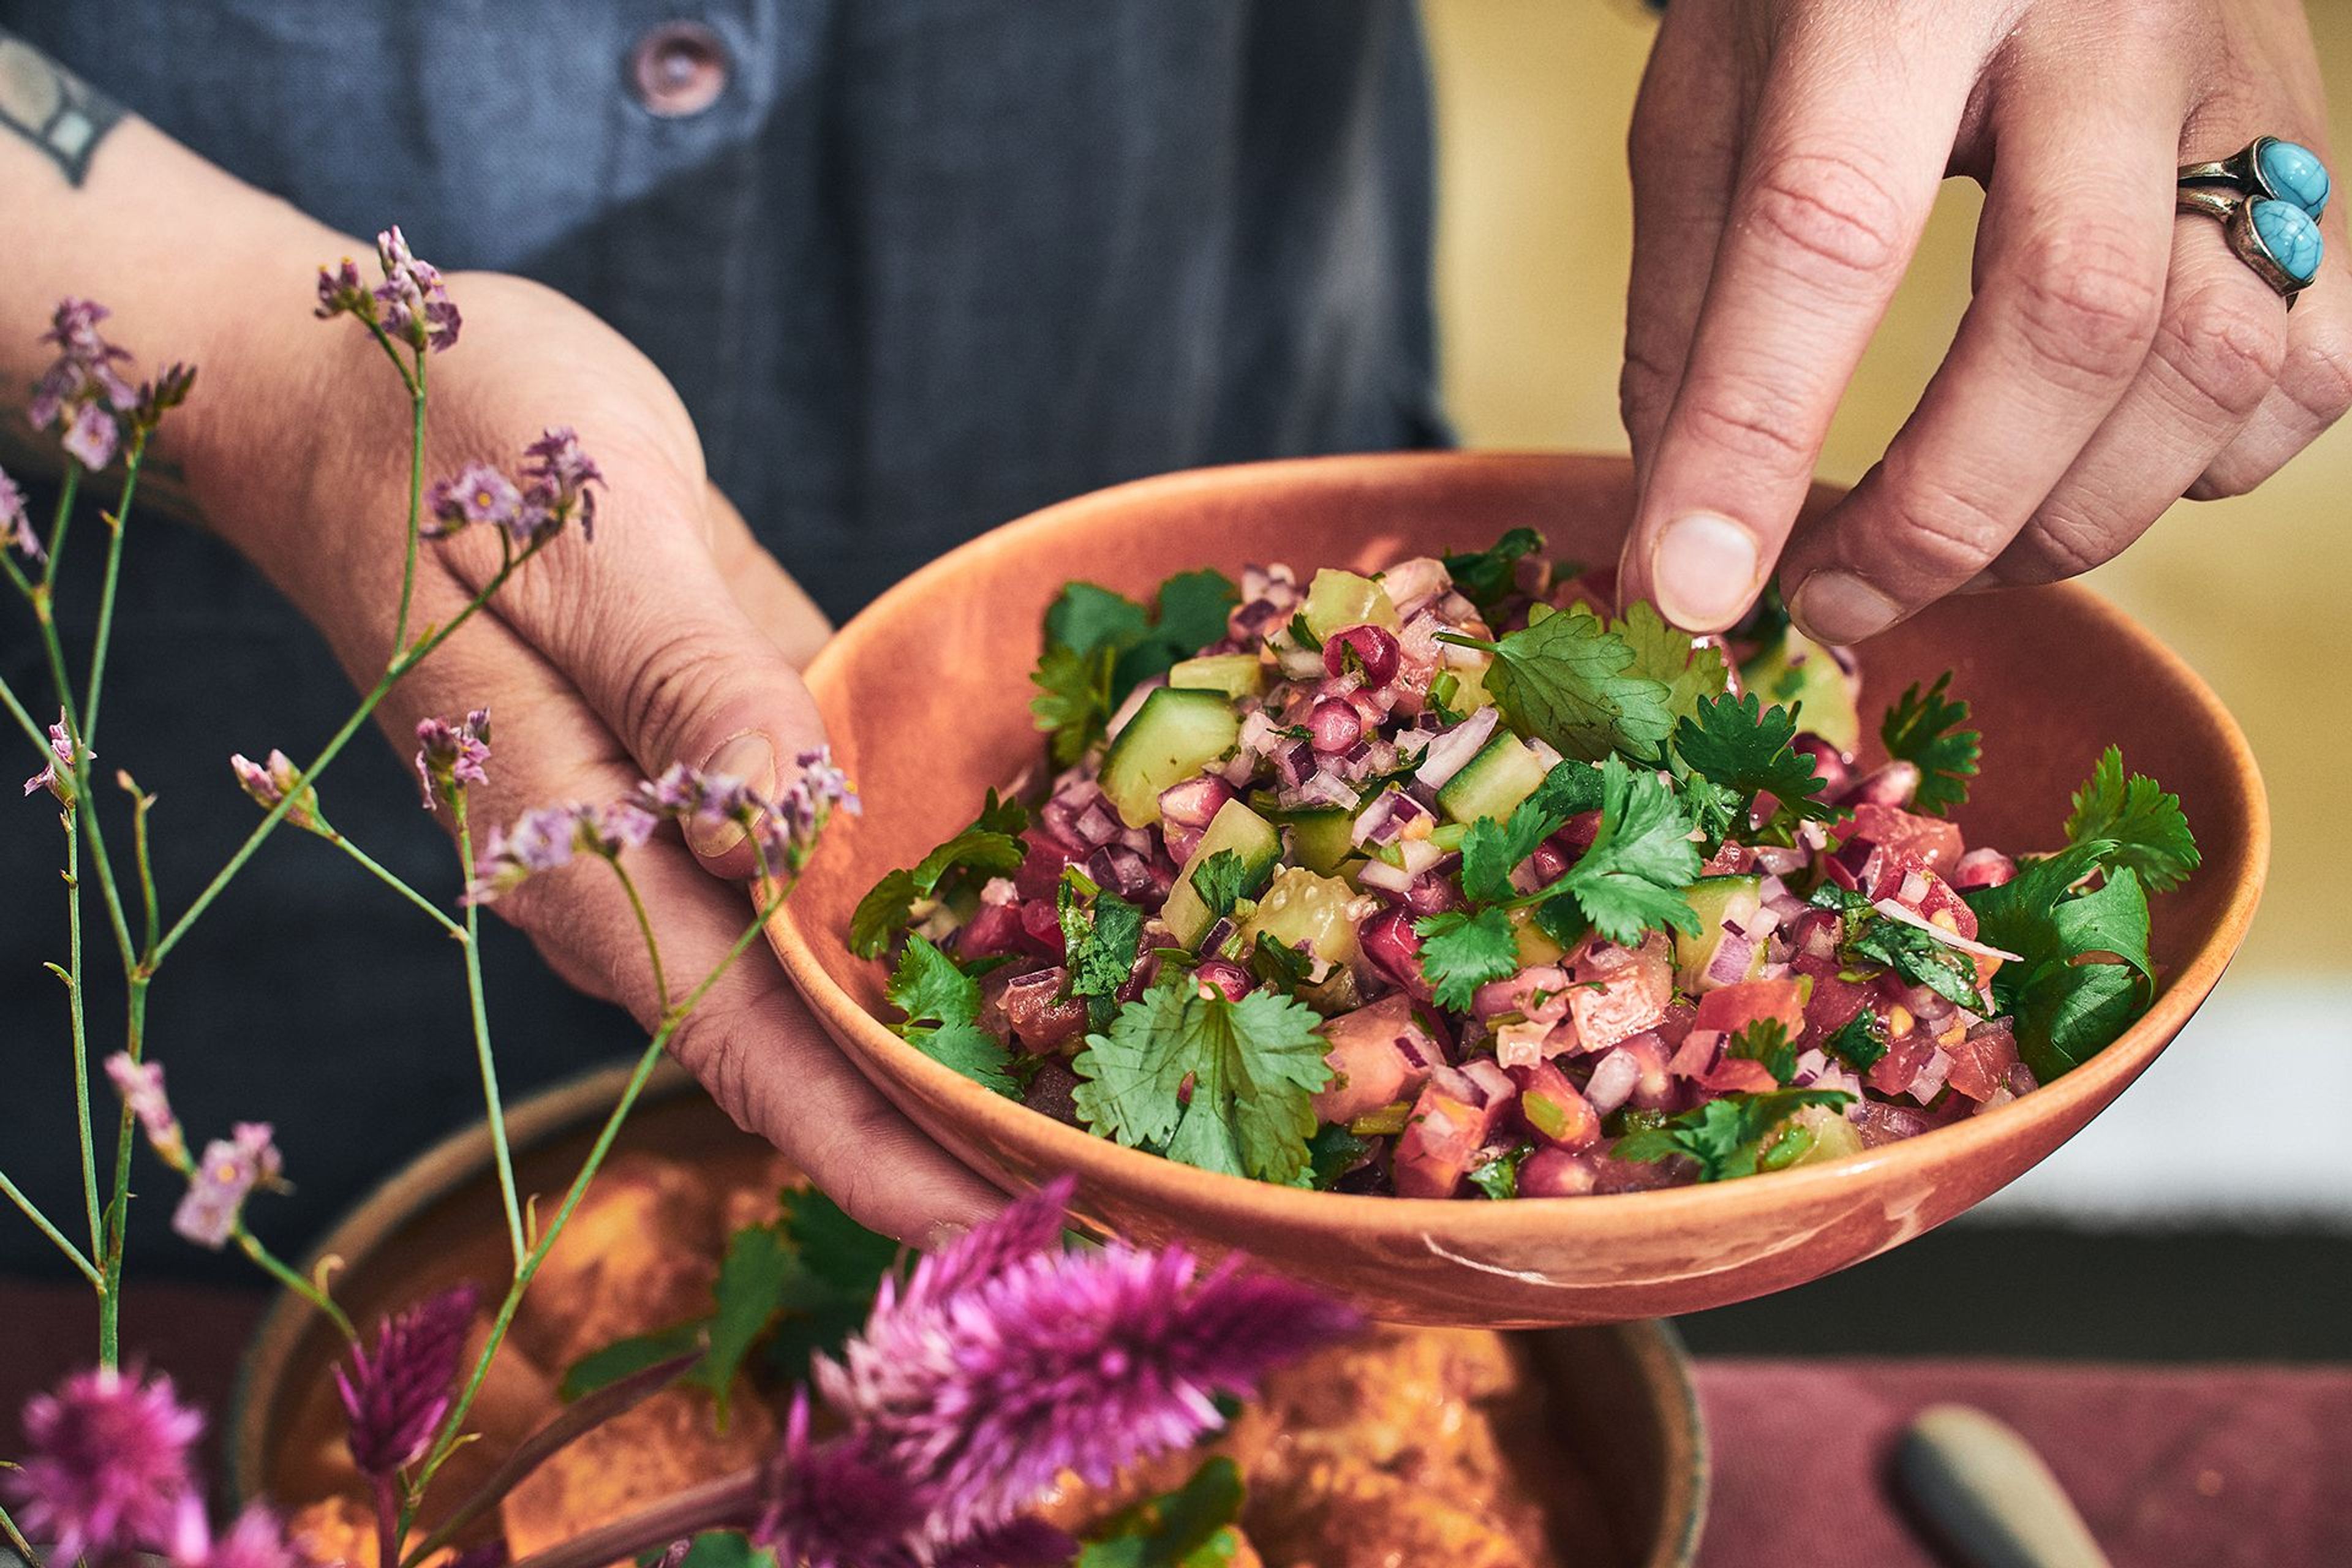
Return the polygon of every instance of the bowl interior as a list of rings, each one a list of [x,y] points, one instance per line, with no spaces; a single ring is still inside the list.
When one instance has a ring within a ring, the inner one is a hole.
[[[1066,580],[1084,578],[1145,598],[1169,574],[1209,564],[1235,576],[1253,562],[1376,568],[1415,554],[1485,546],[1513,525],[1539,527],[1554,557],[1611,563],[1633,504],[1632,470],[1622,458],[1503,454],[1404,454],[1279,462],[1169,476],[1071,500],[982,537],[900,584],[845,627],[806,672],[836,750],[860,784],[864,816],[837,819],[770,935],[835,1037],[911,1115],[977,1168],[1011,1185],[1055,1168],[1077,1168],[1100,1216],[1164,1231],[1213,1218],[1289,1226],[1286,1237],[1328,1226],[1497,1237],[1506,1226],[1587,1227],[1637,1210],[1680,1226],[1738,1211],[1759,1215],[1773,1198],[1899,1173],[1982,1150],[1963,1192],[1890,1202],[1875,1228],[1809,1250],[1750,1234],[1741,1245],[1773,1266],[1749,1279],[1714,1258],[1707,1289],[1671,1305],[1630,1297],[1607,1310],[1621,1317],[1712,1305],[1810,1278],[1922,1230],[2018,1174],[2105,1104],[2161,1048],[2219,976],[2250,920],[2267,856],[2268,826],[2259,780],[2238,728],[2195,674],[2120,612],[2075,585],[1947,601],[1863,647],[1864,727],[1907,685],[1949,670],[1984,737],[1985,771],[1957,816],[1970,842],[2025,852],[2062,844],[2070,795],[2107,744],[2179,795],[2207,860],[2190,884],[2156,901],[2154,948],[2165,987],[2149,1015],[2092,1064],[2001,1110],[1865,1156],[1757,1181],[1636,1195],[1489,1205],[1349,1198],[1262,1187],[1119,1149],[986,1093],[906,1047],[883,1026],[885,966],[850,954],[845,938],[855,902],[887,869],[909,864],[971,818],[986,785],[1003,786],[1040,764],[1040,747],[1026,706],[1043,611]],[[1657,1279],[1676,1267],[1656,1247],[1638,1267]],[[1576,1321],[1580,1312],[1547,1310],[1516,1321]],[[1428,1321],[1447,1319],[1433,1298],[1408,1310]],[[1453,1321],[1509,1321],[1457,1305]],[[1202,1239],[1243,1245],[1233,1229]]]
[[[1620,1568],[1680,1568],[1690,1562],[1699,1532],[1707,1475],[1705,1436],[1685,1353],[1664,1324],[1640,1322],[1528,1335],[1525,1342],[1549,1426],[1567,1451],[1576,1473],[1547,1478],[1563,1561]],[[340,1258],[337,1297],[361,1323],[463,1279],[497,1279],[508,1258],[486,1134],[462,1132],[394,1176],[322,1242],[317,1256]],[[316,1459],[342,1429],[330,1374],[342,1348],[339,1336],[299,1300],[281,1294],[249,1347],[228,1433],[231,1485],[239,1500],[263,1495],[294,1507],[331,1491],[338,1479]],[[648,1093],[615,1146],[703,1163],[731,1182],[772,1169],[768,1146],[737,1128],[691,1084],[674,1075]],[[550,1090],[514,1108],[518,1173],[525,1192],[556,1192],[567,1182],[626,1077],[619,1068]]]

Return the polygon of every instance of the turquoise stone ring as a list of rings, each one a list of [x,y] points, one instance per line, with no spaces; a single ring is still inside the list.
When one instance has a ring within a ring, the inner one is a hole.
[[[2289,301],[2315,279],[2324,257],[2324,243],[2317,224],[2331,196],[2331,179],[2323,163],[2306,147],[2279,138],[2263,135],[2226,159],[2183,165],[2179,172],[2178,210],[2209,215],[2221,222],[2234,253]]]

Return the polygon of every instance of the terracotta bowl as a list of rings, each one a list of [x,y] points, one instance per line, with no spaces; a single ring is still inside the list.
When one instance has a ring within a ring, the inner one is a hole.
[[[2244,937],[2266,868],[2270,831],[2262,784],[2242,734],[2208,686],[2148,633],[2088,591],[2070,585],[1947,603],[1864,645],[1864,712],[1875,714],[1909,682],[1951,668],[1983,731],[1986,771],[1959,817],[1970,841],[2023,849],[2059,841],[2070,795],[2108,742],[2179,795],[2208,858],[2189,885],[2156,901],[2154,948],[2163,984],[2149,1013],[2090,1064],[1997,1111],[1862,1155],[1755,1179],[1643,1194],[1509,1202],[1409,1200],[1285,1189],[1199,1170],[1113,1144],[986,1091],[908,1047],[882,1025],[884,966],[852,956],[845,941],[855,900],[889,868],[908,864],[970,819],[986,785],[1006,782],[1039,754],[1026,704],[1043,609],[1067,578],[1088,578],[1138,596],[1180,569],[1271,562],[1371,569],[1414,554],[1483,545],[1514,524],[1541,527],[1555,556],[1612,561],[1633,500],[1630,465],[1616,458],[1542,455],[1406,454],[1290,461],[1171,475],[1082,497],[996,530],[938,561],[882,596],[838,634],[806,670],[835,745],[861,785],[866,815],[838,822],[770,937],[831,1036],[909,1117],[977,1171],[1013,1191],[1066,1170],[1078,1173],[1082,1218],[1130,1236],[1242,1249],[1395,1320],[1518,1326],[1590,1323],[1696,1311],[1797,1285],[1917,1237],[1993,1193],[2050,1153],[2118,1095],[2189,1021]]]
[[[1687,1358],[1670,1327],[1636,1322],[1531,1334],[1525,1343],[1543,1395],[1546,1422],[1563,1447],[1569,1473],[1548,1475],[1545,1499],[1564,1560],[1596,1568],[1689,1568],[1701,1533],[1708,1476],[1706,1440]],[[478,1126],[452,1136],[404,1168],[347,1216],[315,1249],[314,1258],[338,1258],[337,1297],[362,1324],[460,1279],[499,1279],[508,1258],[487,1130]],[[226,1436],[230,1489],[238,1502],[262,1495],[296,1507],[336,1489],[343,1474],[320,1466],[343,1430],[330,1373],[344,1349],[339,1336],[305,1302],[281,1292],[247,1348]],[[623,1131],[617,1147],[692,1161],[732,1184],[771,1172],[772,1151],[739,1129],[681,1073],[664,1069]],[[618,1067],[549,1089],[509,1107],[510,1140],[523,1192],[558,1192],[575,1170],[629,1073]]]

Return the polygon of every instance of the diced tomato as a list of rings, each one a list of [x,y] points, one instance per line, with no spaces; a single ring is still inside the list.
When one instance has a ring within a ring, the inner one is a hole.
[[[1023,899],[1051,900],[1055,899],[1064,868],[1083,861],[1091,851],[1087,847],[1058,837],[1042,826],[1033,826],[1021,835],[1027,850],[1013,880]]]
[[[1510,1107],[1510,1100],[1491,1090],[1460,1068],[1440,1068],[1423,1089],[1392,1152],[1391,1182],[1401,1196],[1451,1198]]]
[[[1961,1041],[1948,1048],[1953,1063],[1947,1081],[1955,1091],[1980,1103],[1991,1101],[1997,1094],[2005,1092],[2010,1072],[2019,1060],[2014,1037],[2006,1022],[1992,1021],[1974,1026]]]
[[[1873,998],[1874,987],[1870,982],[1854,983],[1841,978],[1842,965],[1836,957],[1801,953],[1793,964],[1798,973],[1812,980],[1811,993],[1805,1005],[1805,1022],[1814,1039],[1824,1040],[1849,1023]]]
[[[1508,1070],[1518,1089],[1517,1120],[1534,1138],[1553,1147],[1570,1150],[1588,1148],[1601,1138],[1600,1117],[1562,1071],[1549,1061]]]
[[[1966,851],[1959,827],[1946,819],[1907,812],[1897,807],[1865,802],[1856,806],[1844,833],[1844,843],[1871,843],[1886,850],[1888,862],[1899,864],[1907,858],[1929,869],[1954,865]],[[1882,890],[1872,889],[1872,897],[1885,896]]]
[[[1936,1052],[1935,1040],[1923,1030],[1914,1029],[1889,1041],[1887,1051],[1864,1075],[1867,1085],[1881,1094],[1895,1095],[1907,1090]]]
[[[1948,928],[1963,938],[1973,940],[1978,936],[1979,925],[1975,913],[1958,891],[1932,870],[1923,868],[1919,873],[1927,886],[1916,905],[1916,911],[1933,923],[1943,924],[1938,916],[1948,916],[1950,923]]]
[[[955,945],[958,955],[969,960],[1027,951],[1026,934],[1017,904],[983,904],[957,933]]]
[[[1603,943],[1591,946],[1577,962],[1569,1007],[1583,1050],[1597,1051],[1654,1027],[1664,1016],[1674,994],[1670,951],[1663,933],[1649,932],[1640,949],[1628,950]]]
[[[1716,1092],[1769,1092],[1780,1086],[1768,1068],[1759,1060],[1727,1056],[1698,1079],[1705,1089]]]
[[[1694,1024],[1695,1031],[1716,1031],[1731,1036],[1764,1019],[1777,1019],[1792,1040],[1805,1029],[1808,982],[1800,977],[1743,981],[1709,991],[1699,1001]]]
[[[1588,1155],[1556,1148],[1539,1148],[1519,1168],[1517,1191],[1521,1197],[1567,1197],[1581,1195],[1593,1191],[1596,1178],[1594,1161]]]
[[[1335,1075],[1330,1084],[1314,1096],[1314,1109],[1319,1121],[1340,1124],[1416,1095],[1444,1058],[1436,1043],[1415,1020],[1410,998],[1399,994],[1326,1021],[1320,1028],[1328,1047],[1325,1058]]]
[[[1019,1043],[1034,1054],[1046,1054],[1081,1034],[1088,1018],[1085,1000],[1063,994],[1067,980],[1066,971],[1057,967],[1013,979],[1006,984],[997,1003]]]

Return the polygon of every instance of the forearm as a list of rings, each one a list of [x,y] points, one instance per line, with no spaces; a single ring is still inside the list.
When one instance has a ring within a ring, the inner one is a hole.
[[[329,354],[349,345],[320,333],[299,337],[317,264],[350,252],[354,242],[205,162],[2,30],[0,34],[0,461],[23,473],[54,469],[62,460],[52,435],[36,436],[27,426],[28,388],[55,352],[38,340],[61,298],[95,299],[114,311],[108,336],[137,351],[143,374],[178,360],[201,367],[197,395],[163,427],[142,483],[142,495],[196,513],[245,547],[240,530],[267,522],[253,508],[219,505],[273,440],[281,448],[301,429],[301,413]]]

